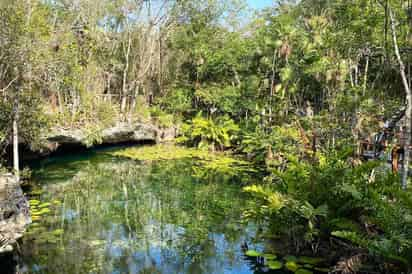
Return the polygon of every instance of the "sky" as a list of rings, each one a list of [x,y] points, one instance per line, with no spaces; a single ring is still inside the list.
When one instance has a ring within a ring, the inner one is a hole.
[[[261,9],[272,5],[273,4],[273,0],[247,0],[247,1],[251,7],[257,9]]]

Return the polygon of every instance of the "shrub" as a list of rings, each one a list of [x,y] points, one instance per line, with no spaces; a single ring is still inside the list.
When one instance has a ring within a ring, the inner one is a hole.
[[[286,155],[288,161],[286,169],[271,168],[263,186],[248,186],[244,190],[256,197],[256,201],[249,209],[246,215],[267,223],[272,233],[282,234],[286,236],[293,242],[305,243],[316,251],[317,247],[322,239],[339,238],[349,242],[356,249],[366,250],[371,258],[383,258],[382,262],[390,262],[406,269],[410,267],[407,262],[412,261],[412,199],[409,191],[404,191],[400,188],[397,176],[390,173],[382,162],[367,162],[355,167],[346,158],[346,153],[331,152],[318,155],[318,164],[303,161],[294,155]]]
[[[228,148],[232,146],[233,142],[237,137],[237,135],[240,129],[236,123],[233,120],[226,116],[222,117],[218,119],[214,120],[210,118],[203,118],[200,112],[197,116],[192,119],[189,123],[184,125],[181,130],[182,131],[182,135],[178,140],[185,143],[199,147],[209,147],[213,149],[218,149],[222,150]]]

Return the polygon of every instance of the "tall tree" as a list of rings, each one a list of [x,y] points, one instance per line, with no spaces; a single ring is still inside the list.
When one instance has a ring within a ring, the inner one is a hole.
[[[399,64],[399,70],[401,77],[406,96],[406,101],[407,105],[405,115],[405,125],[404,136],[405,141],[403,146],[404,152],[403,170],[402,177],[402,188],[407,189],[409,168],[410,156],[410,149],[412,137],[411,138],[412,130],[411,132],[412,120],[412,93],[410,85],[405,70],[405,66],[401,56],[398,44],[398,40],[396,30],[396,23],[393,12],[391,7],[389,5],[388,10],[389,14],[391,23],[392,36],[393,44],[395,51],[396,57]]]

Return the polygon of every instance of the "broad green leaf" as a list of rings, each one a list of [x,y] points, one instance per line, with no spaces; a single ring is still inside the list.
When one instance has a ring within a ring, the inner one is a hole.
[[[277,270],[282,268],[283,267],[283,263],[279,261],[269,261],[267,264],[267,265],[269,268],[269,269],[273,270]]]
[[[246,251],[245,255],[251,257],[258,257],[262,255],[263,254],[255,250],[249,250],[247,251]]]

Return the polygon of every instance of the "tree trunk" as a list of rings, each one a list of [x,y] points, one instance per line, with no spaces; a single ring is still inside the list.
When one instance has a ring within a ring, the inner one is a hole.
[[[159,82],[159,92],[162,97],[163,95],[163,89],[164,91],[163,82],[163,54],[162,47],[163,49],[162,40],[162,35],[160,35],[159,38],[159,74],[158,78]]]
[[[272,63],[272,71],[270,87],[270,92],[269,109],[269,123],[270,127],[272,123],[272,112],[273,112],[272,108],[274,91],[275,81],[275,69],[276,55],[276,51],[274,51]]]
[[[127,48],[125,54],[125,67],[123,71],[123,77],[122,90],[121,109],[121,113],[125,118],[126,113],[127,97],[127,75],[129,68],[129,59],[131,47],[131,39],[130,34],[127,35],[129,35],[128,39],[128,43]]]
[[[64,104],[62,96],[59,85],[55,82],[57,81],[55,79],[53,82],[53,88],[54,88],[53,92],[56,92],[58,101],[58,110],[60,114],[64,112]]]
[[[404,144],[404,157],[403,164],[402,181],[401,181],[403,190],[407,188],[408,181],[408,176],[410,156],[411,135],[412,101],[412,95],[411,91],[405,71],[405,66],[400,55],[397,39],[395,21],[392,10],[389,6],[389,9],[388,9],[391,22],[392,37],[396,56],[399,64],[402,81],[406,95],[407,108],[405,114],[405,127],[404,136],[405,140]]]
[[[17,88],[14,100],[13,123],[12,121],[13,133],[13,169],[18,181],[19,181],[19,169],[19,144],[18,131],[19,111],[19,92]]]
[[[367,54],[366,59],[365,71],[364,73],[363,90],[362,95],[365,96],[367,87],[368,76],[369,62],[369,54]]]
[[[110,99],[111,97],[111,78],[112,76],[110,72],[107,77],[106,96],[104,98],[104,102],[110,101],[108,102],[111,103]]]
[[[138,83],[135,88],[135,91],[133,95],[129,112],[129,120],[132,120],[132,118],[134,114],[136,111],[137,99],[139,92],[140,84]]]

